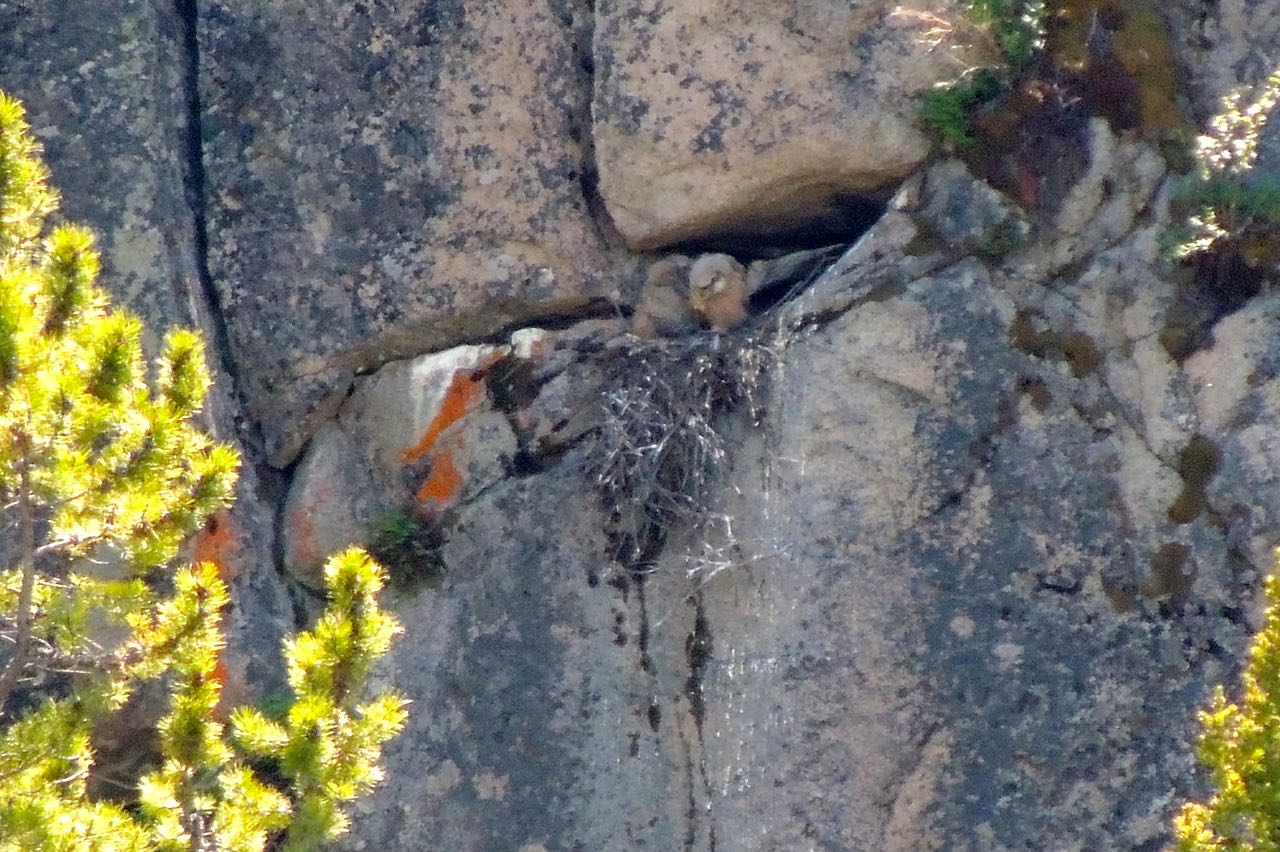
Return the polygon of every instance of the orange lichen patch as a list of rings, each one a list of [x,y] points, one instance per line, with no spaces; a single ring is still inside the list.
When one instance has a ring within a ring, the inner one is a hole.
[[[410,462],[419,460],[429,452],[444,431],[462,418],[485,392],[487,374],[486,370],[500,359],[501,355],[490,355],[478,368],[468,371],[459,371],[455,373],[441,402],[439,411],[419,440],[403,452],[403,461]]]
[[[242,544],[237,526],[233,520],[229,510],[222,510],[212,515],[194,538],[192,555],[195,562],[213,564],[223,582],[229,585],[238,577],[243,570],[241,555]]]
[[[212,515],[195,537],[192,546],[192,556],[195,562],[212,564],[223,582],[230,585],[244,569],[241,535],[238,526],[233,520],[229,510],[224,510]],[[212,677],[222,688],[222,693],[213,715],[219,722],[226,722],[232,709],[243,701],[247,693],[243,671],[233,671],[226,661],[231,650],[225,646],[219,651]]]
[[[252,703],[255,691],[248,685],[247,663],[243,657],[232,657],[230,649],[224,647],[220,652],[212,677],[222,688],[219,700],[213,712],[214,719],[224,724],[228,722],[232,711],[238,707]]]
[[[228,668],[225,662],[220,656],[215,664],[212,679],[220,685],[226,685],[228,678]]]
[[[415,496],[423,510],[432,513],[441,511],[453,501],[461,491],[463,481],[451,454],[447,451],[441,453],[434,461],[430,472]]]
[[[315,527],[310,512],[304,507],[298,507],[287,513],[285,517],[285,525],[289,533],[289,539],[292,544],[294,561],[300,564],[310,564],[324,555],[319,553],[315,543]]]

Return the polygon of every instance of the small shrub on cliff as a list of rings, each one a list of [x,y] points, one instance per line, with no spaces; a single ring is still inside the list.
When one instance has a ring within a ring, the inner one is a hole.
[[[378,561],[387,568],[393,586],[402,590],[439,575],[443,568],[442,560],[433,540],[432,529],[403,509],[393,506],[383,511],[375,521],[373,536],[369,549]]]
[[[924,95],[921,106],[921,119],[947,143],[960,150],[971,149],[977,143],[972,134],[971,119],[974,110],[1008,89],[1010,82],[1029,66],[1044,43],[1045,25],[1045,8],[1042,0],[971,0],[967,7],[970,28],[955,27],[931,15],[923,16],[933,27],[928,31],[936,44],[948,37],[990,44],[989,52],[998,55],[1001,61],[999,66],[970,68],[958,79],[940,85]]]
[[[1176,204],[1189,212],[1186,224],[1171,231],[1165,238],[1174,256],[1179,258],[1218,249],[1229,243],[1241,251],[1247,260],[1280,257],[1280,183],[1273,176],[1250,174],[1256,162],[1260,134],[1270,114],[1280,102],[1280,74],[1272,76],[1247,104],[1245,90],[1237,89],[1224,98],[1222,111],[1212,119],[1207,133],[1197,138],[1195,156],[1198,166],[1197,173],[1179,195]]]
[[[218,720],[220,619],[229,596],[213,565],[166,570],[190,532],[231,500],[238,460],[233,448],[204,436],[195,423],[210,383],[199,335],[182,329],[169,333],[148,384],[137,318],[111,307],[95,280],[99,262],[87,231],[65,225],[46,233],[45,219],[57,207],[18,102],[0,93],[0,498],[6,547],[0,572],[0,850],[261,850],[269,843],[293,850],[312,849],[346,828],[341,805],[377,781],[380,746],[404,724],[404,701],[391,694],[358,703],[370,664],[386,650],[397,625],[375,604],[383,572],[358,550],[332,558],[326,570],[330,603],[314,629],[291,640],[285,650],[294,696],[282,724],[245,707],[231,713],[229,730]],[[87,777],[93,765],[92,727],[147,678],[164,678],[172,703],[159,728],[164,765],[142,778],[136,810],[89,798]],[[251,760],[276,762],[271,782],[255,774]],[[108,577],[92,566],[103,558],[114,566]]]
[[[1204,728],[1199,745],[1199,756],[1210,777],[1215,792],[1207,803],[1186,803],[1175,819],[1176,848],[1182,852],[1210,852],[1214,850],[1280,850],[1280,756],[1280,640],[1280,574],[1273,574],[1265,584],[1267,607],[1264,625],[1253,641],[1243,675],[1242,699],[1239,704],[1229,702],[1221,685],[1215,689],[1210,708],[1199,715]]]

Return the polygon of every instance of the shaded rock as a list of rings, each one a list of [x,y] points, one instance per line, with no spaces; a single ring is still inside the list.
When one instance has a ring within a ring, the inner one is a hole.
[[[601,192],[614,221],[632,249],[643,250],[699,238],[728,235],[794,234],[817,220],[834,230],[845,216],[841,204],[852,195],[875,192],[902,178],[928,154],[929,143],[916,124],[916,95],[939,80],[955,76],[955,67],[943,51],[929,52],[911,23],[887,16],[892,4],[851,5],[840,2],[690,2],[666,5],[622,0],[598,5],[594,52],[597,73],[593,117]]]
[[[222,0],[200,5],[201,74],[211,270],[226,309],[228,329],[251,411],[263,424],[270,462],[287,464],[318,423],[334,414],[353,375],[386,362],[492,335],[507,326],[576,310],[612,292],[607,251],[592,222],[583,193],[588,78],[577,62],[589,18],[585,2],[534,8],[516,1],[465,10],[463,2],[427,0],[391,7],[326,1],[298,6]]]
[[[362,455],[346,432],[331,423],[325,425],[316,433],[295,473],[285,504],[281,534],[284,545],[284,566],[296,577],[317,590],[324,587],[323,566],[329,556],[350,545],[367,546],[371,540],[371,531],[380,507],[387,505],[383,496],[376,491]]]
[[[1030,225],[1015,205],[988,184],[973,177],[962,162],[947,159],[924,172],[921,193],[926,199],[916,212],[916,219],[923,224],[929,234],[960,254],[975,254],[996,259],[1023,246],[1030,232]]]
[[[917,253],[922,242],[921,233],[910,212],[920,204],[921,180],[917,177],[906,182],[895,194],[886,213],[841,256],[793,300],[781,305],[777,315],[780,328],[802,328],[819,318],[841,313],[858,303],[883,299],[900,292],[909,283],[947,264],[951,255],[933,248]]]
[[[775,257],[750,262],[747,269],[747,286],[754,302],[772,302],[790,294],[799,293],[813,281],[844,253],[845,246],[834,245],[822,248],[785,254]]]
[[[294,630],[293,609],[274,560],[276,534],[274,501],[270,498],[270,485],[263,482],[249,463],[242,464],[233,507],[212,517],[191,542],[190,556],[194,561],[212,563],[231,591],[232,604],[222,623],[228,646],[221,657],[225,679],[222,708],[260,700],[265,694],[278,693],[285,685],[281,640]]]

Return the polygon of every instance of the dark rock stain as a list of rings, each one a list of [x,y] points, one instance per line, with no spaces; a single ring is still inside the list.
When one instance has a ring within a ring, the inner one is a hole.
[[[694,598],[695,618],[694,628],[686,640],[685,649],[689,672],[685,687],[685,693],[696,728],[698,747],[697,771],[706,802],[708,821],[708,848],[712,852],[716,851],[716,830],[710,812],[712,789],[706,763],[706,750],[704,730],[706,711],[703,691],[706,668],[713,655],[713,642],[701,594]],[[689,762],[691,811],[693,797],[692,758]]]
[[[1221,465],[1221,454],[1216,445],[1203,435],[1198,434],[1193,436],[1179,454],[1176,468],[1183,481],[1182,491],[1168,510],[1168,519],[1175,524],[1191,523],[1204,512],[1207,506],[1206,488]]]
[[[625,647],[628,641],[625,629],[626,620],[624,613],[619,609],[612,610],[613,620],[612,628],[613,636],[613,643],[619,647]]]
[[[692,714],[701,738],[705,717],[705,703],[703,693],[703,681],[707,665],[713,655],[713,644],[701,597],[695,598],[695,620],[693,632],[686,638],[685,649],[689,672],[685,687],[685,695],[689,702]]]
[[[1179,543],[1165,543],[1150,558],[1150,576],[1142,591],[1147,598],[1162,600],[1162,613],[1167,609],[1175,614],[1187,600],[1196,575],[1194,563],[1187,567],[1187,561],[1190,551],[1187,546]]]
[[[1078,331],[1060,332],[1047,328],[1043,319],[1025,311],[1019,311],[1011,324],[1009,334],[1012,345],[1019,350],[1035,357],[1052,361],[1065,361],[1070,367],[1075,378],[1083,378],[1095,372],[1103,361],[1103,356],[1089,337]]]
[[[654,666],[649,652],[650,634],[650,627],[644,583],[638,575],[636,584],[637,596],[639,607],[640,622],[638,630],[638,645],[641,670],[649,674],[654,674]]]

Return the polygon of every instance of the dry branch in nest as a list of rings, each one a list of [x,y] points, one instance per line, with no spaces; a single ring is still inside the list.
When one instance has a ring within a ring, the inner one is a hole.
[[[754,427],[764,420],[767,383],[783,347],[783,336],[775,332],[720,336],[707,334],[671,340],[628,342],[617,350],[606,371],[599,426],[588,457],[595,486],[610,515],[611,533],[618,547],[617,559],[635,571],[644,570],[674,528],[695,528],[712,516],[712,488],[726,459],[725,430],[734,415],[745,415]]]

